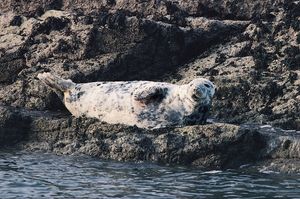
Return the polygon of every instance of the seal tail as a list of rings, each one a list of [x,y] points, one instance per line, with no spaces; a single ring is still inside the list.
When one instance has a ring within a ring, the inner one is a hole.
[[[42,73],[38,74],[37,78],[43,82],[47,85],[59,96],[62,101],[63,98],[63,93],[72,88],[75,87],[75,83],[70,80],[66,80],[59,77],[53,74],[46,72],[47,73]]]

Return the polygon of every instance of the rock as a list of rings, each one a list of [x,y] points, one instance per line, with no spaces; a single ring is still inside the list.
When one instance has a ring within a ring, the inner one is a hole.
[[[64,11],[49,10],[39,17],[33,18],[23,18],[23,23],[19,26],[8,26],[3,17],[2,24],[5,31],[0,38],[4,40],[3,47],[6,51],[0,63],[1,74],[0,79],[5,83],[13,83],[0,90],[1,101],[6,104],[34,109],[53,109],[51,104],[59,104],[50,100],[57,100],[50,91],[42,92],[45,88],[41,90],[35,77],[39,72],[51,70],[66,78],[71,78],[76,81],[83,82],[113,80],[157,80],[166,74],[174,71],[177,67],[220,40],[227,38],[226,35],[235,34],[244,29],[247,23],[237,21],[225,22],[214,20],[202,19],[197,21],[190,19],[191,27],[179,27],[171,24],[135,17],[129,17],[122,11],[111,14],[107,12],[89,16],[91,23],[86,23],[82,16]],[[14,45],[14,50],[8,54],[10,45]],[[41,99],[47,99],[45,104]],[[64,106],[58,105],[59,110]],[[12,14],[11,18],[17,17]]]
[[[18,111],[7,107],[1,107],[1,143],[13,145],[18,141],[18,147],[31,151],[36,151],[53,152],[57,154],[85,154],[106,159],[112,159],[122,161],[150,161],[160,163],[191,165],[205,169],[219,169],[236,168],[248,164],[255,165],[262,169],[271,168],[275,168],[274,164],[285,161],[289,162],[298,160],[300,156],[299,150],[300,144],[300,132],[292,131],[287,131],[269,126],[253,125],[244,125],[240,126],[221,123],[202,125],[189,126],[178,128],[167,128],[152,130],[148,130],[122,125],[111,125],[100,122],[94,119],[68,117],[57,113],[23,110],[19,109]],[[277,166],[284,172],[291,172],[300,170],[297,166],[285,167]],[[18,137],[11,133],[19,133]],[[15,137],[19,138],[12,142]],[[19,132],[22,127],[23,132]]]
[[[29,129],[28,124],[29,123],[31,122],[31,118],[27,117],[23,115],[19,114],[19,112],[13,109],[4,107],[0,107],[0,116],[1,114],[0,121],[0,146],[1,148],[5,146],[12,146],[21,141],[26,137]]]
[[[249,19],[253,18],[272,19],[276,16],[275,12],[279,9],[282,4],[288,8],[293,6],[298,1],[274,0],[267,0],[263,2],[259,1],[243,0],[244,1],[222,0],[211,1],[207,0],[195,0],[185,1],[181,0],[177,1],[169,0],[164,1],[156,0],[143,1],[127,0],[107,0],[103,1],[91,0],[88,3],[83,0],[77,0],[73,1],[67,0],[43,0],[42,3],[40,1],[34,0],[29,3],[26,3],[15,0],[5,0],[0,7],[1,11],[6,12],[12,10],[17,13],[29,16],[33,16],[37,13],[39,14],[53,9],[60,10],[80,10],[85,13],[89,13],[104,9],[110,10],[112,12],[119,10],[123,10],[129,13],[140,15],[144,17],[150,16],[159,19],[171,19],[178,22],[179,19],[187,15],[197,16],[218,17],[228,19]]]

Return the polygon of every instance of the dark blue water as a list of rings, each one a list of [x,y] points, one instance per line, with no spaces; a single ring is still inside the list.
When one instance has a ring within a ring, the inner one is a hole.
[[[111,161],[105,161],[88,157],[57,156],[49,154],[17,152],[4,152],[0,152],[0,198],[114,198],[205,198],[300,198],[300,175],[287,175],[272,173],[268,174],[243,170],[217,171],[206,172],[201,170],[183,167],[171,167],[142,163],[122,163]]]

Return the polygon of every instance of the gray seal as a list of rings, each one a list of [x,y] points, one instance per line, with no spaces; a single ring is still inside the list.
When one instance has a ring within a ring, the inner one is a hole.
[[[119,123],[129,125],[136,125],[137,127],[150,129],[171,126],[176,126],[196,124],[202,124],[206,122],[207,117],[215,90],[214,84],[209,80],[202,78],[196,78],[187,84],[181,85],[177,85],[163,82],[143,81],[127,81],[105,82],[80,83],[76,84],[70,80],[66,80],[50,73],[40,73],[38,78],[53,89],[62,99],[67,109],[76,117],[84,116],[93,118],[97,118],[102,121],[113,124]]]

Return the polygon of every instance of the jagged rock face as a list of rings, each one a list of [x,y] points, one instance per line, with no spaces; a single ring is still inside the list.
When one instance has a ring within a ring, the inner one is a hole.
[[[0,8],[3,12],[0,22],[1,29],[0,42],[0,98],[2,104],[41,110],[65,109],[57,97],[50,90],[39,83],[35,78],[37,73],[51,70],[66,78],[70,78],[77,82],[85,82],[105,80],[156,80],[174,82],[186,82],[195,77],[203,76],[215,82],[218,88],[214,102],[214,107],[211,115],[215,120],[239,124],[245,122],[270,123],[288,129],[300,129],[299,84],[299,11],[297,2],[283,1],[187,1],[131,1],[78,1],[74,2],[64,1],[33,1],[27,3],[20,1],[4,1]],[[51,9],[62,9],[62,11]]]
[[[74,1],[60,0],[27,1],[3,0],[0,7],[0,105],[23,107],[32,111],[47,110],[67,112],[57,96],[35,78],[39,72],[52,71],[65,78],[70,78],[76,82],[86,82],[106,80],[156,80],[182,84],[198,76],[207,78],[214,82],[217,88],[210,117],[216,121],[236,124],[251,123],[271,124],[286,129],[300,130],[300,48],[300,22],[299,1],[277,0],[258,1],[208,0],[175,1],[171,0],[152,0],[146,1],[124,0],[88,1],[78,0]],[[12,123],[1,123],[2,140],[17,140],[21,128],[16,128],[9,138],[6,133]],[[119,155],[113,156],[116,151],[107,157],[118,159]],[[8,112],[3,112],[3,118],[7,116]],[[219,127],[227,132],[227,127]],[[183,156],[179,156],[175,158],[182,160]],[[187,132],[194,130],[187,127]],[[50,122],[56,118],[51,116]],[[84,126],[84,121],[78,124]],[[222,162],[217,158],[215,162]],[[29,127],[28,134],[32,133]],[[218,131],[214,128],[211,132]],[[178,145],[183,144],[178,140]]]
[[[204,19],[202,27],[186,28],[146,19],[126,16],[124,12],[113,13],[103,12],[94,16],[80,16],[76,14],[62,11],[48,11],[39,18],[21,18],[18,26],[10,26],[11,22],[17,17],[12,14],[4,14],[1,23],[5,31],[2,37],[5,42],[3,46],[13,45],[12,49],[3,55],[3,59],[9,59],[10,63],[4,62],[0,68],[6,72],[1,74],[2,83],[12,83],[2,88],[2,103],[30,108],[47,109],[52,108],[50,92],[44,93],[45,89],[38,88],[40,83],[33,79],[39,71],[51,70],[65,77],[82,82],[101,80],[159,80],[168,73],[172,72],[178,67],[197,54],[213,44],[240,30],[248,24],[244,22],[232,22],[226,23]],[[12,70],[10,66],[17,61],[24,63],[18,67],[18,71]],[[41,101],[42,97],[47,99]],[[15,40],[16,36],[20,40]]]
[[[213,1],[209,0],[195,0],[185,1],[181,0],[177,1],[171,0],[144,0],[140,1],[132,0],[105,0],[101,1],[95,0],[77,0],[73,1],[65,0],[46,0],[40,1],[34,0],[30,2],[13,0],[4,0],[0,8],[4,12],[13,10],[14,12],[28,16],[37,16],[49,10],[55,9],[58,10],[80,10],[86,13],[94,12],[96,10],[105,9],[113,11],[120,10],[124,10],[129,13],[133,14],[137,14],[144,17],[149,16],[157,18],[155,19],[183,18],[189,15],[195,16],[218,17],[229,19],[250,19],[256,17],[266,19],[274,17],[275,14],[271,12],[275,12],[285,5],[290,6],[295,2],[283,0],[268,0],[264,1],[254,0],[243,0],[239,1],[233,0],[217,0]]]

